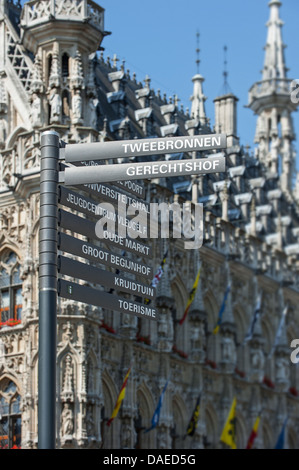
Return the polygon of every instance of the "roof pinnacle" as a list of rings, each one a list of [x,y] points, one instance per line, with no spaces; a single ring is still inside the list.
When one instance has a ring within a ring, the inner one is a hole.
[[[196,37],[196,43],[197,47],[196,48],[196,66],[197,74],[199,74],[199,68],[200,60],[199,55],[200,51],[199,46],[199,40],[200,34],[197,30]]]

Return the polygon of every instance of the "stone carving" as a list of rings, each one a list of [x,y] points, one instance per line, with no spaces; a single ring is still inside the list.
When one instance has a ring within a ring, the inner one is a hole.
[[[221,358],[223,362],[230,362],[235,363],[236,359],[236,355],[235,346],[234,342],[232,338],[228,336],[223,336],[221,344],[222,356]]]
[[[263,351],[260,348],[256,347],[258,348],[253,348],[251,351],[251,376],[252,380],[257,380],[255,381],[261,382],[263,378],[264,374],[264,371],[265,359]]]
[[[92,360],[89,358],[87,362],[86,378],[87,390],[89,394],[92,394],[94,391],[94,369]]]
[[[5,119],[4,118],[0,118],[0,148],[4,148],[5,146],[5,142],[7,135],[7,124]]]
[[[68,118],[70,117],[70,111],[69,100],[69,96],[68,91],[65,90],[63,93],[62,98],[62,107],[63,117]]]
[[[95,435],[94,428],[95,428],[94,424],[93,409],[92,405],[88,405],[90,406],[87,406],[86,423],[87,436],[93,436]]]
[[[41,123],[41,98],[36,94],[34,94],[32,100],[30,117],[31,117],[32,126],[35,128],[36,127],[40,127]]]
[[[88,103],[88,125],[93,128],[96,128],[97,126],[97,112],[98,100],[92,97],[90,97]]]
[[[276,381],[282,383],[284,383],[288,381],[289,377],[289,362],[287,358],[283,357],[278,357],[276,361]]]
[[[57,2],[57,7],[56,16],[67,16],[65,17],[74,16],[81,16],[81,11],[83,0],[75,2],[71,0],[61,1],[62,0],[58,1]]]
[[[32,168],[37,167],[40,165],[40,149],[37,147],[29,147],[24,154],[24,169],[28,169]]]
[[[2,165],[2,178],[4,182],[8,185],[10,185],[11,184],[12,176],[13,162],[12,157],[10,154],[3,156]]]
[[[0,368],[3,364],[4,366],[5,358],[5,346],[4,342],[0,339]]]
[[[259,370],[263,369],[265,361],[263,352],[259,349],[256,349],[252,351],[251,358],[251,364],[253,369],[255,370]]]
[[[62,341],[64,344],[72,341],[74,337],[74,331],[75,327],[69,322],[68,322],[62,326],[62,331],[63,329],[62,336]]]
[[[74,418],[72,409],[70,404],[68,403],[64,403],[63,410],[61,414],[61,429],[62,437],[67,438],[72,438],[72,437],[74,430]]]
[[[58,92],[54,88],[54,94],[53,92],[50,98],[51,112],[51,123],[58,122],[60,122],[61,118],[62,101],[60,96]]]
[[[132,434],[131,427],[129,424],[125,423],[126,424],[122,424],[121,431],[121,448],[132,448],[131,439]]]
[[[82,100],[81,95],[79,90],[77,90],[73,96],[72,101],[73,123],[81,123],[82,113]]]
[[[74,373],[72,359],[70,354],[67,354],[65,358],[64,365],[64,375],[63,380],[62,395],[64,399],[68,400],[73,399],[74,389],[74,384],[73,377]]]
[[[158,432],[158,448],[161,449],[166,449],[168,448],[167,437],[166,432],[164,430],[160,429]]]

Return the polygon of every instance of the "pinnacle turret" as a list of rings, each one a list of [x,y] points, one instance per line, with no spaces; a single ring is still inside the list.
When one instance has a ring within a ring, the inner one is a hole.
[[[267,40],[265,48],[265,56],[264,67],[262,73],[263,80],[276,79],[285,79],[287,76],[287,68],[285,62],[284,52],[285,46],[282,39],[282,32],[281,30],[284,23],[279,16],[279,9],[282,4],[280,0],[273,0],[269,2],[270,12],[270,17],[267,24],[268,30]]]
[[[270,13],[269,20],[266,25],[268,29],[265,50],[264,66],[262,72],[262,80],[254,84],[249,91],[249,107],[258,115],[256,128],[255,141],[258,145],[257,154],[258,159],[266,165],[269,174],[280,176],[281,182],[281,187],[284,192],[292,192],[292,182],[295,166],[295,155],[293,149],[292,142],[295,138],[291,113],[295,110],[297,105],[293,103],[290,98],[290,88],[291,80],[287,78],[287,70],[284,54],[285,45],[282,38],[282,28],[283,22],[280,18],[279,9],[282,4],[280,0],[271,0],[269,3]]]
[[[189,100],[192,102],[191,109],[191,117],[199,121],[202,127],[206,124],[207,120],[205,108],[205,102],[207,98],[206,97],[203,92],[203,87],[202,85],[204,81],[204,77],[199,73],[199,66],[200,62],[199,55],[200,50],[199,47],[199,33],[197,32],[197,38],[196,59],[197,73],[192,77],[192,81],[194,85],[193,88],[193,93]]]

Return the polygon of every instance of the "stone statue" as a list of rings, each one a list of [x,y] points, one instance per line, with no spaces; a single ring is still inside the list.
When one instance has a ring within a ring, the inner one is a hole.
[[[121,448],[131,448],[131,427],[127,424],[123,424],[121,430]]]
[[[4,118],[0,118],[0,148],[3,148],[5,146],[5,142],[7,133],[7,126],[6,122]]]
[[[257,350],[253,350],[251,357],[251,361],[252,369],[255,370],[263,370],[265,361],[263,352],[259,349],[255,349]]]
[[[86,426],[87,434],[89,437],[92,436],[94,436],[94,423],[92,407],[90,405],[87,410],[86,422]]]
[[[236,358],[234,342],[233,342],[232,338],[225,336],[227,337],[223,337],[222,342],[222,360],[225,362],[229,361],[230,362],[235,362]]]
[[[88,122],[90,127],[95,128],[96,128],[97,124],[97,115],[96,111],[98,103],[98,100],[91,97],[88,102]]]
[[[57,93],[56,89],[54,89],[55,91],[50,98],[51,112],[51,122],[60,122],[61,118],[61,114],[62,102],[60,95]]]
[[[31,120],[33,127],[39,127],[41,124],[41,101],[40,97],[36,94],[33,94],[34,97],[32,101],[31,108]]]
[[[72,436],[74,430],[73,413],[69,403],[65,403],[64,406],[61,416],[61,425],[62,435],[63,437],[68,436]]]
[[[77,90],[73,96],[72,101],[73,122],[78,122],[81,120],[82,114],[82,100],[79,89]]]
[[[279,382],[285,382],[288,380],[289,376],[289,363],[287,359],[283,357],[279,357],[276,362],[276,381]]]

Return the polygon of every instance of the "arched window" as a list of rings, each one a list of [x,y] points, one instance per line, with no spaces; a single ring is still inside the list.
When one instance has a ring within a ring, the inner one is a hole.
[[[66,78],[67,77],[69,76],[69,57],[67,53],[64,53],[62,56],[62,77]]]
[[[21,423],[20,400],[16,384],[8,378],[4,378],[0,384],[0,449],[20,448],[21,444]]]
[[[52,55],[49,55],[48,58],[48,65],[47,63],[48,67],[47,73],[48,81],[51,73],[52,63]]]
[[[0,259],[0,326],[7,325],[12,326],[21,322],[22,308],[22,282],[20,278],[20,266],[18,262],[16,254],[11,251]]]
[[[70,116],[70,99],[68,90],[63,90],[62,95],[62,115],[63,123],[65,123],[69,120]]]
[[[152,431],[147,433],[143,432],[151,427],[151,421],[153,414],[152,403],[149,402],[150,395],[147,387],[143,384],[141,389],[137,390],[137,415],[134,421],[134,424],[136,435],[135,449],[150,449],[154,448],[154,431]]]

